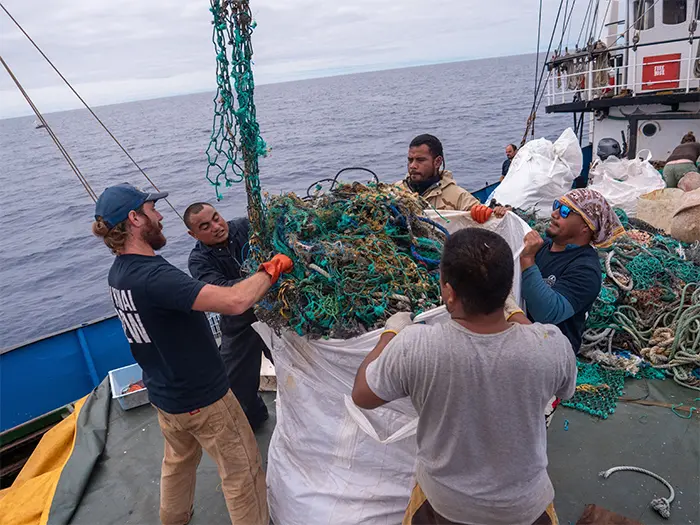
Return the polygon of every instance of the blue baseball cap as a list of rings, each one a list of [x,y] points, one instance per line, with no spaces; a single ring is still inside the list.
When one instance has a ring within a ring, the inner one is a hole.
[[[140,190],[128,183],[123,183],[114,186],[108,187],[103,191],[96,203],[95,210],[95,218],[101,217],[107,226],[112,228],[124,220],[128,217],[129,212],[137,209],[147,202],[154,202],[160,199],[168,196],[168,192],[147,193]]]

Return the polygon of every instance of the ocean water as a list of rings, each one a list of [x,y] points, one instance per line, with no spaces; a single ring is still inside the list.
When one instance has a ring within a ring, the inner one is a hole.
[[[498,179],[506,143],[521,141],[531,104],[535,55],[511,57],[410,68],[260,86],[256,88],[256,102],[262,135],[271,148],[271,154],[260,161],[261,183],[265,192],[304,192],[311,183],[352,165],[372,168],[383,182],[398,180],[404,175],[408,142],[419,133],[433,133],[443,141],[447,167],[452,170],[459,185],[474,190]],[[114,313],[107,292],[106,276],[113,257],[101,241],[91,235],[94,204],[45,131],[34,129],[34,117],[0,120],[0,349]],[[206,93],[100,107],[94,110],[161,189],[171,192],[170,200],[182,214],[189,203],[201,200],[215,202],[215,191],[204,178],[212,115],[212,94]],[[85,110],[47,114],[47,120],[98,195],[107,185],[128,181],[145,188],[148,183]],[[163,202],[159,206],[168,243],[161,254],[183,270],[194,243],[173,211]],[[245,214],[245,191],[242,184],[226,189],[223,200],[216,205],[227,219]],[[554,139],[571,123],[567,116],[546,115],[541,107],[535,135]],[[354,180],[368,180],[359,172]]]

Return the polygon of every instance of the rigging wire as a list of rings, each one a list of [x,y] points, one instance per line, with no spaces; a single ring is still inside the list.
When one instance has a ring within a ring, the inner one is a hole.
[[[538,89],[539,61],[542,21],[543,1],[544,0],[540,0],[539,3],[538,28],[537,37],[536,64],[535,67],[534,94],[534,98],[537,99]]]
[[[520,145],[525,144],[529,131],[534,137],[535,129],[536,109],[538,97],[541,89],[545,71],[547,67],[547,58],[550,54],[552,48],[552,44],[557,31],[558,23],[565,0],[560,0],[559,6],[546,53],[544,62],[541,71],[539,65],[540,45],[542,5],[542,0],[540,0],[540,8],[538,28],[538,43],[535,78],[535,88],[530,116],[528,118],[524,135]],[[550,70],[547,79],[552,74]]]
[[[587,43],[588,46],[593,45],[594,42],[593,39],[597,25],[600,4],[600,0],[596,0],[596,5],[590,26]]]
[[[562,36],[559,43],[559,52],[561,55],[561,50],[564,40],[564,33],[568,26],[569,34],[571,29],[572,23],[571,25],[571,20],[574,10],[576,4],[576,0],[573,0],[571,7],[571,9],[568,13],[568,17],[565,9],[565,20],[562,33]],[[567,39],[567,45],[568,43],[568,37]]]
[[[562,34],[560,40],[560,44],[556,51],[557,55],[561,53],[561,43],[563,40],[565,35],[566,29],[566,23],[567,15],[569,11],[568,9],[569,5],[569,0],[566,0],[566,3],[564,9],[564,19],[565,23],[562,26]]]
[[[621,34],[619,38],[621,38],[628,34],[632,28],[638,29],[636,27],[639,22],[644,18],[649,11],[653,9],[658,4],[659,0],[655,0],[655,2],[647,7],[642,13],[642,9],[644,5],[644,2],[639,2],[639,7],[638,11],[639,15],[631,24],[629,24],[625,31]]]
[[[562,48],[566,37],[566,46],[568,49],[568,46],[570,39],[571,28],[572,26],[570,22],[574,11],[577,0],[573,0],[569,10],[569,0],[566,0],[566,4],[564,10],[564,23],[562,27],[562,32],[558,46],[557,55],[563,55]],[[567,29],[568,31],[568,37],[567,34]]]
[[[0,61],[17,87],[53,140],[59,150],[80,181],[93,202],[97,202],[97,195],[88,182],[56,135],[53,130],[31,99],[23,87],[1,55],[0,56]]]
[[[587,22],[589,18],[592,5],[592,0],[589,0],[588,6],[586,12],[582,21],[581,27],[578,38],[577,39],[576,45],[577,49],[580,45],[580,41],[582,36],[584,32],[584,28],[586,28]]]
[[[537,71],[538,79],[536,85],[535,94],[534,96],[532,110],[534,110],[537,98],[538,95],[541,89],[547,62],[546,61],[547,57],[549,57],[552,47],[552,45],[558,24],[564,2],[564,0],[560,0],[559,8],[557,14],[554,24],[545,56],[545,61],[540,71],[538,63],[538,73]],[[538,59],[539,57],[539,41],[538,43]]]
[[[553,40],[556,33],[556,29],[558,26],[558,22],[561,15],[561,11],[564,4],[564,0],[560,0],[559,8],[557,14],[554,25],[545,56],[545,62],[540,71],[538,66],[539,73],[539,77],[537,85],[536,84],[535,98],[536,99],[541,87],[547,62],[546,63],[546,58],[549,57],[552,47]],[[539,56],[539,45],[538,47],[538,58]],[[533,110],[534,108],[534,99],[533,101]]]
[[[571,42],[571,29],[574,25],[569,23],[568,26],[568,31],[566,39],[567,45]],[[570,12],[569,19],[570,20],[574,10],[572,4],[572,8]],[[573,4],[575,5],[576,1],[577,0],[574,0]]]
[[[602,34],[605,27],[607,18],[612,1],[613,0],[608,0],[605,12],[603,16],[599,32],[596,40],[600,40],[602,38]]]
[[[0,7],[37,50],[58,75],[102,127],[145,178],[158,193],[160,191],[157,186],[120,142],[112,133],[86,102],[63,75],[48,57],[18,22],[10,13],[1,2]],[[184,220],[182,216],[168,199],[164,199],[177,216],[184,222]]]

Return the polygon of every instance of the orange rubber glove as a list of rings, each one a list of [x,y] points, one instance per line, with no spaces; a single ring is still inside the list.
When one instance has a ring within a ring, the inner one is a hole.
[[[471,218],[476,222],[480,224],[485,223],[489,219],[494,210],[485,205],[476,205],[471,208]]]
[[[293,261],[285,255],[281,254],[276,254],[271,260],[261,264],[259,271],[265,271],[270,276],[272,286],[276,283],[282,273],[288,273],[293,267]]]

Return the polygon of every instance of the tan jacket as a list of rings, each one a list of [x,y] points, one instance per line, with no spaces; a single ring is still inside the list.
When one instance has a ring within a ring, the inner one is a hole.
[[[469,211],[474,205],[481,204],[478,200],[466,190],[458,186],[454,180],[451,171],[445,170],[442,175],[441,180],[426,190],[421,196],[434,208],[448,210]],[[408,191],[412,191],[408,184],[409,176],[407,175],[405,179],[396,184]]]

